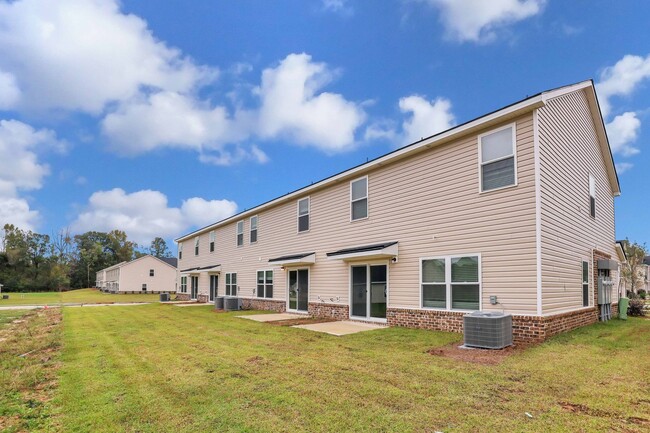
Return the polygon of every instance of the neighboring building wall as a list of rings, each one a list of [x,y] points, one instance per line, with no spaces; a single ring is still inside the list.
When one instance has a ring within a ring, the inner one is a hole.
[[[119,289],[118,285],[120,280],[120,267],[112,267],[114,268],[109,268],[105,271],[106,279],[106,289],[111,292],[114,292]]]
[[[349,263],[327,259],[326,253],[343,248],[394,240],[399,241],[399,262],[389,265],[389,309],[420,309],[420,258],[461,254],[480,254],[482,263],[482,308],[522,314],[536,314],[536,267],[533,129],[532,114],[504,122],[373,170],[368,173],[369,217],[365,220],[350,222],[350,181],[359,178],[360,174],[304,195],[310,197],[310,232],[297,233],[297,202],[302,196],[258,213],[258,243],[250,245],[250,217],[244,219],[244,246],[236,247],[236,220],[216,229],[216,252],[209,253],[209,229],[200,234],[199,255],[194,256],[194,237],[183,241],[183,258],[179,262],[179,269],[221,264],[219,295],[224,294],[225,272],[236,272],[242,298],[254,296],[256,270],[274,269],[274,299],[284,301],[287,293],[287,271],[268,264],[270,258],[296,253],[316,252],[316,263],[310,267],[310,311],[327,311],[334,316],[343,315],[349,305]],[[517,187],[479,194],[478,144],[477,135],[516,121]],[[199,282],[199,294],[207,295],[209,288],[208,273],[202,273]],[[500,305],[492,306],[489,302],[489,295],[497,295]],[[320,304],[318,296],[329,299]],[[188,275],[187,294],[191,288]]]
[[[583,308],[582,289],[582,260],[590,262],[590,273],[592,308],[594,304],[595,284],[594,250],[616,259],[614,217],[614,198],[585,94],[581,90],[549,101],[546,105],[538,110],[539,145],[541,176],[542,301],[543,315]],[[596,218],[590,216],[589,190],[589,175],[594,176],[596,183]],[[618,287],[613,288],[613,302],[617,303]],[[616,272],[611,276],[615,282],[619,280]]]
[[[176,291],[176,282],[177,270],[171,266],[151,256],[145,256],[125,264],[120,267],[119,292],[142,292],[142,285],[147,284],[146,292],[163,292],[172,293]],[[154,277],[150,276],[150,269],[154,269]]]

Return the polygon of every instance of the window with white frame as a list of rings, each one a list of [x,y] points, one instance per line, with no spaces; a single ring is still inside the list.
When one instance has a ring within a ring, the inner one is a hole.
[[[237,292],[237,274],[235,273],[226,273],[225,278],[225,295],[228,296],[236,296]]]
[[[262,270],[257,272],[257,298],[273,298],[273,270]]]
[[[149,276],[152,277],[154,276],[155,272],[155,270],[154,269],[150,269],[149,272]]]
[[[211,253],[215,251],[215,248],[216,234],[214,230],[209,232],[209,250]]]
[[[142,287],[142,291],[146,291],[147,289],[147,284],[144,284],[143,282]]]
[[[368,178],[364,177],[350,182],[351,217],[351,221],[367,218],[368,216]]]
[[[480,175],[481,191],[483,192],[498,189],[510,186],[516,185],[516,164],[515,141],[515,128],[514,124],[480,136],[479,137]]]
[[[310,227],[310,198],[306,197],[298,201],[298,232],[304,232],[309,231]]]
[[[181,260],[182,258],[183,249],[183,245],[184,244],[180,243],[178,245],[178,259]]]
[[[239,246],[243,246],[244,240],[244,222],[242,221],[238,221],[236,227],[236,245]]]
[[[583,306],[588,307],[589,305],[589,261],[582,261],[582,292]]]
[[[181,279],[180,289],[181,293],[187,293],[187,276],[182,276]]]
[[[481,285],[480,280],[480,260],[478,255],[469,255],[465,256],[450,256],[421,259],[421,285],[422,307],[427,308],[436,308],[456,310],[478,310],[480,306]]]
[[[199,254],[199,245],[200,237],[198,236],[195,238],[194,251],[195,256],[198,256]]]
[[[596,184],[595,179],[591,174],[589,177],[589,205],[590,213],[591,217],[595,218],[596,214]]]
[[[258,234],[258,216],[252,216],[250,219],[250,243],[252,244],[257,242]]]

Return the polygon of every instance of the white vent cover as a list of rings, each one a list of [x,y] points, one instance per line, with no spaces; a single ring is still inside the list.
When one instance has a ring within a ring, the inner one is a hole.
[[[496,312],[488,312],[476,311],[464,316],[464,344],[467,346],[492,349],[500,349],[512,345],[512,315]]]

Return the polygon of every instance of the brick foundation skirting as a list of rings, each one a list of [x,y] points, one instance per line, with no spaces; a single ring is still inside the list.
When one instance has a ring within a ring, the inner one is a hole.
[[[286,302],[282,301],[265,299],[248,299],[243,302],[245,304],[250,304],[250,308],[256,310],[264,310],[273,311],[281,313],[286,311]]]
[[[209,295],[206,294],[204,295],[199,294],[197,297],[197,301],[200,303],[208,303],[209,301]]]
[[[598,308],[592,307],[575,311],[548,316],[519,316],[513,315],[513,338],[515,342],[524,343],[536,343],[544,341],[554,335],[598,322]],[[463,333],[463,317],[466,313],[458,312],[431,310],[405,309],[388,308],[387,313],[387,321],[389,326],[396,326]]]
[[[181,301],[189,301],[190,299],[190,294],[184,293],[177,293],[177,299]]]
[[[340,320],[349,320],[349,305],[340,305],[321,303],[308,303],[308,313],[313,316],[316,317],[332,318]]]

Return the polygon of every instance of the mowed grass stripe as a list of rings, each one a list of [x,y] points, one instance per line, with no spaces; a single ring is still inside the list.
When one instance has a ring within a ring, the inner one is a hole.
[[[642,417],[644,407],[638,406],[648,388],[635,372],[650,361],[640,356],[649,343],[650,321],[612,322],[578,331],[512,356],[498,366],[477,365],[429,355],[426,350],[461,340],[458,334],[392,328],[339,338],[298,329],[273,326],[235,318],[239,313],[213,313],[210,307],[178,308],[168,305],[64,309],[65,345],[61,385],[64,431],[257,431],[455,431],[500,430],[533,431],[601,431],[618,424],[634,431],[639,426],[623,421],[630,417]],[[596,408],[605,407],[613,416],[598,417],[565,411],[557,402],[568,400]],[[624,376],[630,385],[622,389],[617,381]],[[531,420],[525,412],[535,414]]]

